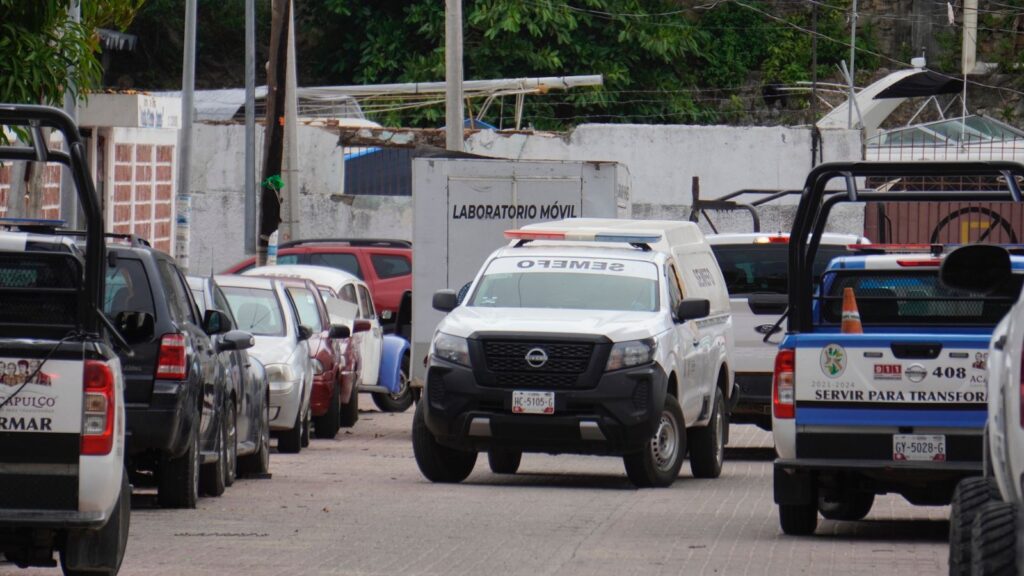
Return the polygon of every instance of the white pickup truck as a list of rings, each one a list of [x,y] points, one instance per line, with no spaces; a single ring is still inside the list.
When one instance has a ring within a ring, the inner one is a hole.
[[[514,241],[487,258],[461,305],[451,289],[435,293],[434,308],[448,312],[433,337],[423,400],[418,403],[413,426],[413,450],[422,474],[432,481],[458,482],[470,475],[479,451],[488,451],[492,472],[515,473],[523,452],[588,453],[622,456],[629,479],[638,486],[664,487],[674,483],[689,447],[692,473],[709,479],[720,475],[728,433],[728,406],[733,393],[731,361],[732,331],[727,291],[715,259],[697,226],[693,223],[594,219],[571,219],[527,226],[505,234]]]
[[[129,529],[131,492],[124,466],[125,434],[124,387],[121,365],[110,343],[120,333],[102,313],[104,274],[107,263],[100,203],[86,168],[84,147],[75,123],[63,112],[49,107],[0,105],[0,131],[12,125],[31,132],[35,147],[0,147],[0,164],[32,164],[45,170],[52,166],[63,167],[62,178],[73,180],[87,227],[84,252],[69,238],[53,234],[60,221],[0,221],[0,273],[0,405],[0,554],[19,567],[52,566],[57,551],[65,574],[117,574],[124,555]],[[63,152],[49,149],[43,127],[63,136]],[[123,313],[114,321],[127,325],[143,321],[138,313]]]
[[[988,418],[985,428],[984,457],[984,475],[961,480],[954,494],[950,518],[950,537],[949,574],[956,576],[976,575],[983,576],[1024,574],[1024,357],[1024,292],[994,331],[987,354],[987,386]],[[1009,265],[1009,274],[1024,272],[1024,260],[1018,257],[1004,258],[1002,264],[987,262],[984,254],[972,256],[971,264],[981,267],[982,274],[967,272],[967,280],[979,283],[979,288],[991,289],[1001,282],[996,276],[996,271]]]

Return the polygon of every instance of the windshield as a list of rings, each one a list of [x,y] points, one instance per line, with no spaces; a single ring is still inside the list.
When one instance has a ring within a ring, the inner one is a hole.
[[[714,245],[712,249],[722,271],[730,295],[757,293],[788,294],[788,244],[745,244],[743,245]],[[816,283],[833,258],[852,254],[846,246],[832,245],[820,245],[817,251],[813,273]]]
[[[292,298],[298,312],[300,323],[311,328],[314,333],[320,332],[324,329],[320,315],[320,311],[314,298],[319,296],[305,288],[299,287],[288,287],[287,290]]]
[[[468,306],[516,308],[549,308],[618,311],[656,311],[658,306],[657,268],[653,263],[627,260],[586,258],[582,257],[558,258],[509,257],[495,259],[490,263],[469,302]]]
[[[937,270],[909,272],[899,270],[885,271],[848,271],[827,273],[823,281],[827,291],[823,316],[826,323],[839,323],[841,318],[842,295],[845,287],[853,288],[863,325],[964,325],[993,326],[999,322],[1016,300],[1021,290],[1022,277],[1018,274],[989,294],[949,288],[940,283]]]
[[[285,326],[278,299],[272,290],[234,287],[222,287],[238,324],[238,328],[249,332],[255,335],[270,336],[285,336]]]

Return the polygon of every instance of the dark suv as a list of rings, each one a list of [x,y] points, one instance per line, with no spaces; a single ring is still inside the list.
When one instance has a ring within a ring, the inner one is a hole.
[[[120,354],[125,382],[127,465],[136,483],[144,483],[148,476],[139,472],[152,472],[158,489],[158,501],[163,507],[194,508],[201,481],[205,492],[218,496],[223,490],[222,459],[225,453],[223,408],[227,377],[211,336],[225,333],[232,328],[229,317],[217,309],[208,309],[202,315],[193,299],[185,278],[170,256],[152,248],[143,240],[130,236],[121,238],[122,243],[108,242],[103,310],[108,317],[117,319],[118,327],[131,346],[133,354]]]

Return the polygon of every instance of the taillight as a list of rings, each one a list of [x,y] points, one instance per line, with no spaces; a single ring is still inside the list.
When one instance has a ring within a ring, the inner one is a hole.
[[[155,376],[163,379],[182,380],[187,377],[188,369],[186,349],[186,337],[182,334],[175,333],[162,336]]]
[[[898,259],[897,264],[902,267],[937,267],[941,265],[941,259],[925,259],[921,260],[903,259]]]
[[[105,455],[110,453],[113,443],[115,396],[114,374],[107,363],[95,360],[86,360],[83,375],[83,385],[84,395],[81,446],[81,455]]]
[[[790,349],[783,349],[777,353],[774,370],[772,392],[774,416],[778,418],[791,419],[795,414],[794,404],[795,388],[795,351]]]

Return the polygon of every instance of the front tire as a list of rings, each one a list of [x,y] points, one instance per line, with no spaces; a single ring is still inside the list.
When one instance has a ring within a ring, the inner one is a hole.
[[[414,399],[410,385],[409,372],[409,356],[407,353],[403,358],[401,366],[399,378],[400,382],[399,390],[394,394],[384,393],[373,393],[373,400],[376,406],[383,412],[405,412],[413,403]]]
[[[356,424],[359,418],[359,394],[358,387],[354,383],[349,400],[347,404],[343,404],[341,408],[340,421],[340,426],[344,428],[351,428]],[[339,387],[341,386],[339,381]]]
[[[456,450],[439,444],[426,426],[424,411],[424,403],[419,403],[414,414],[412,433],[412,440],[415,459],[422,474],[429,480],[436,483],[457,483],[467,478],[474,468],[477,458],[477,453]]]
[[[954,492],[951,504],[949,540],[949,576],[971,576],[971,538],[972,526],[978,512],[987,503],[999,500],[1000,496],[995,482],[991,478],[973,477],[960,481]]]
[[[971,576],[1017,576],[1021,573],[1017,566],[1018,542],[1019,508],[1013,504],[1001,502],[989,502],[978,511],[972,528],[971,551]]]
[[[624,463],[628,478],[637,487],[666,487],[672,485],[678,476],[686,450],[687,437],[681,408],[676,398],[670,395],[665,398],[665,405],[660,416],[658,427],[651,439],[641,452],[624,455]]]
[[[225,480],[226,472],[228,415],[224,412],[217,433],[217,449],[218,457],[215,463],[203,465],[201,471],[200,482],[203,493],[209,496],[218,497],[224,493],[226,486]]]
[[[690,429],[690,465],[694,478],[718,478],[722,470],[724,459],[724,445],[728,420],[725,410],[725,404],[721,389],[716,387],[714,398],[713,410],[707,425],[703,427]]]
[[[314,423],[315,427],[316,437],[320,439],[334,439],[339,431],[341,424],[340,383],[335,382],[333,386],[328,409],[326,413],[316,418]]]
[[[269,470],[270,431],[269,416],[269,403],[265,403],[261,418],[257,449],[254,453],[240,458],[238,465],[240,475],[257,475],[266,474]]]
[[[518,470],[521,464],[522,452],[521,450],[498,448],[493,448],[488,451],[488,460],[491,471],[496,474],[515,474]]]
[[[311,409],[308,407],[303,418],[301,428],[301,435],[300,439],[302,448],[306,448],[310,445],[311,437],[312,420],[311,415]]]
[[[778,506],[779,512],[780,526],[785,534],[790,535],[806,536],[814,533],[816,529],[818,521],[818,512],[816,504],[803,504],[791,505],[781,504]]]
[[[237,408],[234,398],[228,400],[226,412],[228,419],[227,423],[226,446],[225,454],[227,458],[225,464],[224,484],[228,487],[233,485],[237,477],[238,443],[237,414]]]
[[[278,450],[282,453],[300,453],[302,446],[301,440],[303,425],[301,415],[301,407],[297,412],[295,421],[292,428],[281,433],[278,440]]]
[[[191,436],[190,446],[183,455],[177,458],[171,458],[165,455],[161,460],[158,475],[158,502],[162,508],[195,508],[198,500],[199,486],[200,456],[198,426],[198,414],[196,419]]]

